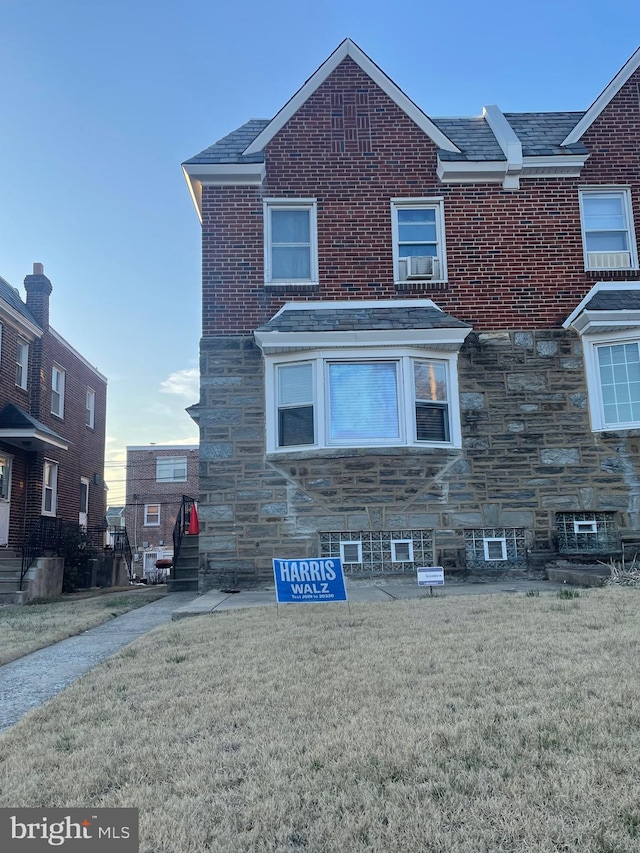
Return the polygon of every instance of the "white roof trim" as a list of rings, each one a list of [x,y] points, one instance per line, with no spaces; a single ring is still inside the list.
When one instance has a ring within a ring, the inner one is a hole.
[[[573,324],[573,328],[581,335],[591,335],[601,332],[614,332],[632,329],[640,329],[640,310],[623,310],[609,311],[605,310],[583,311]]]
[[[573,325],[575,326],[575,322],[578,317],[592,298],[598,293],[604,291],[617,291],[621,290],[636,291],[640,291],[640,282],[622,282],[596,282],[574,310],[563,323],[562,327],[566,329]],[[616,312],[605,312],[611,315]],[[589,312],[592,314],[601,312]]]
[[[62,345],[72,354],[99,379],[106,384],[108,381],[107,377],[102,374],[98,369],[89,362],[70,344],[57,332],[52,328],[50,327],[49,331],[56,340]]]
[[[307,332],[254,331],[254,336],[257,344],[265,355],[282,351],[285,347],[288,351],[337,347],[362,349],[377,346],[415,346],[447,349],[460,347],[472,330],[472,328],[454,328],[365,330]]]
[[[425,133],[441,149],[459,153],[460,149],[444,134],[436,126],[426,115],[354,42],[347,38],[339,46],[283,107],[263,130],[244,151],[244,155],[259,153],[273,138],[345,58],[349,56]]]
[[[523,161],[522,144],[511,126],[497,105],[483,106],[483,116],[489,125],[496,139],[507,159],[507,171],[518,173],[522,169]]]
[[[577,143],[633,74],[640,66],[640,48],[638,48],[586,112],[582,118],[564,140],[561,145],[569,145]]]
[[[17,428],[4,428],[0,429],[0,439],[11,444],[20,444],[23,449],[43,449],[43,445],[66,451],[69,449],[69,443],[61,437],[52,434],[33,426],[29,427]],[[37,447],[29,447],[34,441]]]

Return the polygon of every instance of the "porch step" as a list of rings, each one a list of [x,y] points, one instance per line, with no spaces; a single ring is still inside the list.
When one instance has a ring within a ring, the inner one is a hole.
[[[8,591],[4,591],[0,590],[0,606],[18,604],[25,604],[27,600],[27,593],[25,590],[21,591],[16,590]]]

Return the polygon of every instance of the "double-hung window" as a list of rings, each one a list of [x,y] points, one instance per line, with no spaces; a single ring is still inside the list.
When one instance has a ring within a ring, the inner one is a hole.
[[[52,368],[51,397],[51,413],[60,418],[64,418],[65,373],[64,369],[54,364]]]
[[[160,526],[160,504],[144,504],[144,526]]]
[[[26,390],[28,381],[29,344],[24,340],[19,338],[17,343],[16,362],[16,376],[15,383],[18,387]]]
[[[317,259],[316,212],[316,200],[305,199],[299,200],[279,199],[265,201],[264,211],[265,229],[265,284],[313,284],[318,282]]]
[[[620,269],[630,269],[638,267],[629,189],[608,189],[584,189],[580,193],[583,241],[586,269],[595,270]]]
[[[95,402],[96,396],[94,390],[90,388],[87,388],[86,397],[86,405],[85,420],[86,426],[92,429],[95,427]]]
[[[352,351],[329,350],[311,354],[268,358],[267,364],[267,402],[271,410],[268,433],[270,449],[317,447],[348,447],[430,445],[460,446],[459,414],[457,404],[457,354],[447,352],[435,358],[411,349],[392,348],[388,350],[369,350],[366,357],[355,357]],[[275,405],[270,402],[273,398],[271,388],[275,391]]]
[[[159,457],[156,461],[156,482],[187,482],[187,456],[181,456],[179,457]]]
[[[58,464],[50,460],[45,460],[44,464],[43,477],[42,514],[49,516],[55,516],[57,511]]]
[[[392,221],[394,277],[396,282],[424,279],[438,281],[446,281],[446,261],[443,206],[442,199],[395,199],[391,204]]]

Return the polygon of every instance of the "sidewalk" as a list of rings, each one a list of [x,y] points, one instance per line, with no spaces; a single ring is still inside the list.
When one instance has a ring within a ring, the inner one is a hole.
[[[431,593],[428,587],[418,587],[416,579],[412,574],[411,578],[395,578],[385,581],[346,580],[348,600],[353,603],[391,601],[400,599],[421,598],[431,595],[440,597],[448,596],[508,593],[525,593],[530,590],[553,592],[563,587],[563,583],[546,581],[510,580],[483,582],[449,582],[443,587],[433,587]],[[233,593],[212,590],[186,603],[175,610],[172,616],[173,620],[213,613],[218,613],[253,607],[276,606],[275,587],[270,587],[262,590],[244,591]]]
[[[160,625],[170,622],[174,610],[184,605],[194,597],[194,593],[175,593],[110,620],[83,633],[34,652],[0,667],[0,732],[15,724],[23,714],[41,705],[90,670],[142,635]]]

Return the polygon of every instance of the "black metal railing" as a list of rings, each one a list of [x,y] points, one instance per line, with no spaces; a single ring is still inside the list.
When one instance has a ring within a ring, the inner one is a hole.
[[[30,532],[22,547],[22,560],[19,590],[23,589],[24,578],[35,559],[41,556],[64,556],[70,549],[80,551],[87,555],[104,553],[107,533],[112,543],[111,553],[122,556],[127,564],[129,579],[132,573],[132,553],[126,528],[107,527],[103,525],[96,527],[86,528],[78,524],[59,519],[41,516]]]
[[[193,506],[196,502],[196,499],[183,494],[173,531],[173,544],[174,548],[173,555],[173,565],[175,567],[179,554],[183,538],[189,533],[189,528],[191,520],[191,514]]]
[[[22,547],[22,561],[19,590],[23,589],[24,577],[35,558],[46,553],[61,554],[64,549],[64,522],[60,519],[43,516],[39,518],[35,525],[30,532]]]

